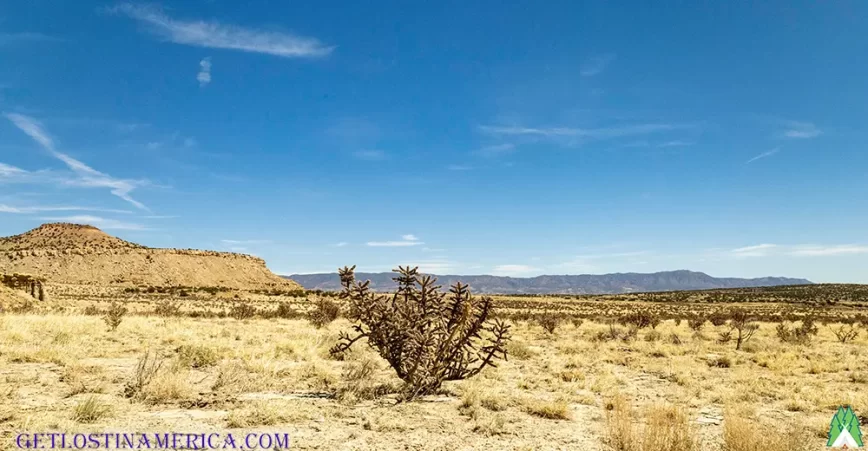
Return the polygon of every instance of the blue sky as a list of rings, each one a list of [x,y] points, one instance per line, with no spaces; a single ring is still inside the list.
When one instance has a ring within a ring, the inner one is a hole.
[[[0,4],[0,235],[17,234],[48,221],[87,222],[125,239],[156,247],[205,248],[259,254],[276,273],[326,272],[349,263],[374,272],[409,263],[437,273],[519,276],[692,269],[718,276],[791,276],[831,282],[868,282],[868,156],[864,126],[868,114],[867,3],[851,1],[689,2],[438,2],[267,2],[185,1],[150,3],[35,0]]]

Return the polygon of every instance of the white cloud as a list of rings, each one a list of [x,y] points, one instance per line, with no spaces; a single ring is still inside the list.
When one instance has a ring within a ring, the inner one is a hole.
[[[223,239],[220,241],[224,244],[233,245],[250,245],[265,244],[269,244],[273,242],[270,240],[241,240]]]
[[[657,148],[677,147],[684,147],[691,146],[695,145],[695,142],[682,140],[673,140],[657,144]]]
[[[455,164],[447,166],[447,169],[451,171],[468,171],[472,169],[472,167],[471,166],[463,165],[456,165]]]
[[[580,70],[580,74],[585,77],[589,77],[597,75],[603,72],[607,68],[609,64],[615,60],[616,55],[612,54],[604,54],[606,55],[601,55],[591,58],[583,64]]]
[[[287,58],[312,57],[321,57],[329,55],[335,47],[325,45],[315,38],[296,36],[288,33],[260,30],[215,22],[177,20],[168,16],[156,7],[125,3],[109,10],[114,12],[126,15],[146,25],[150,32],[168,41],[179,44],[201,47],[237,50],[246,52],[266,54]]]
[[[0,177],[9,177],[14,176],[21,175],[26,173],[26,171],[16,167],[2,163],[0,163]]]
[[[761,244],[729,250],[723,255],[737,258],[758,257],[781,256],[815,257],[868,254],[868,245],[854,244],[820,245],[810,245],[806,244],[794,245]]]
[[[420,272],[428,274],[438,274],[442,275],[451,271],[455,270],[457,266],[455,262],[444,260],[430,260],[426,261],[415,262],[412,266],[418,266]]]
[[[809,122],[789,121],[784,121],[784,122],[788,129],[783,132],[784,137],[796,139],[805,139],[817,137],[823,133],[815,124]]]
[[[200,70],[197,75],[197,80],[199,83],[200,87],[207,86],[211,81],[211,71],[212,65],[210,57],[206,57],[199,62]]]
[[[64,222],[80,224],[91,225],[104,230],[149,230],[144,225],[119,221],[118,220],[86,215],[75,215],[77,216],[59,217],[44,217],[40,219],[44,220]]]
[[[517,264],[507,264],[505,265],[499,265],[494,267],[492,272],[494,275],[511,276],[516,276],[525,275],[529,273],[539,272],[541,269],[532,266]]]
[[[402,241],[375,241],[367,242],[366,245],[370,247],[404,247],[415,246],[424,244],[414,235],[410,234],[402,235]]]
[[[385,159],[385,153],[381,150],[361,150],[353,152],[353,156],[359,159],[372,161]]]
[[[768,157],[773,155],[779,152],[781,148],[775,148],[771,150],[760,154],[755,156],[747,161],[746,164],[748,164],[760,159]]]
[[[346,242],[340,242],[332,244],[332,247],[344,247],[348,245],[350,243]]]
[[[4,113],[5,117],[44,148],[56,158],[65,163],[79,178],[67,180],[63,183],[74,186],[108,188],[112,194],[143,210],[149,210],[146,206],[132,198],[130,194],[136,187],[145,183],[137,181],[117,179],[94,169],[84,163],[56,150],[54,141],[45,131],[39,122],[30,117],[14,113]]]
[[[810,245],[797,246],[789,252],[790,255],[799,256],[832,256],[845,255],[868,254],[868,245],[860,245],[849,244],[845,245],[818,246]]]
[[[732,249],[730,252],[733,256],[741,258],[754,257],[761,257],[769,255],[774,250],[780,246],[773,244],[758,244],[760,245],[755,245]]]
[[[486,125],[478,127],[481,131],[489,134],[509,136],[532,135],[546,137],[581,137],[595,139],[608,139],[629,136],[655,133],[692,127],[688,124],[682,124],[648,123],[612,127],[592,128],[555,127],[496,126]]]

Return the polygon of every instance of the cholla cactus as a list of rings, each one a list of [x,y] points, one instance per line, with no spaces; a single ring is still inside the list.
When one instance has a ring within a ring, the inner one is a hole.
[[[441,291],[433,277],[420,275],[417,268],[400,267],[395,271],[399,274],[394,280],[399,284],[396,292],[391,295],[375,294],[369,288],[369,282],[358,283],[354,277],[354,268],[345,267],[339,270],[343,291],[341,296],[349,305],[348,318],[355,322],[355,337],[343,332],[339,342],[330,351],[334,354],[341,354],[362,338],[386,360],[406,384],[408,399],[437,391],[444,381],[465,379],[474,376],[487,366],[495,366],[495,359],[507,358],[505,345],[509,339],[509,325],[497,319],[491,320],[493,310],[492,301],[489,297],[473,298],[466,284],[457,283],[452,286],[448,294]]]

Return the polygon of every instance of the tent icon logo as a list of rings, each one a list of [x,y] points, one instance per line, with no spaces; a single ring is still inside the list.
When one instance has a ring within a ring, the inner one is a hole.
[[[861,448],[864,446],[859,419],[855,414],[850,406],[845,407],[839,407],[832,419],[830,425],[829,436],[827,447],[833,448],[850,449]]]

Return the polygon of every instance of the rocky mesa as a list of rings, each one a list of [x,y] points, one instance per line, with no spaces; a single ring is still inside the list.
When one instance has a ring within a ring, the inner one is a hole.
[[[114,237],[93,226],[64,223],[52,223],[43,225],[26,233],[0,239],[0,273],[10,274],[17,273],[33,274],[43,278],[50,284],[157,286],[216,287],[245,290],[258,289],[300,289],[299,284],[284,279],[272,273],[261,258],[243,254],[185,249],[168,249],[150,248]]]

